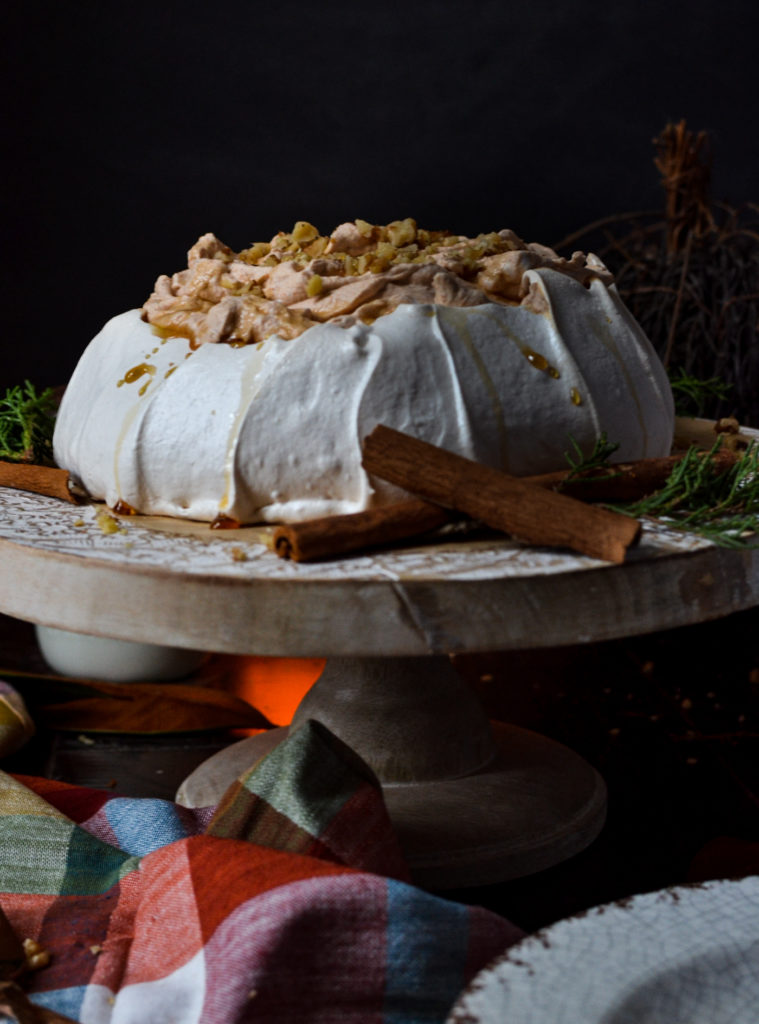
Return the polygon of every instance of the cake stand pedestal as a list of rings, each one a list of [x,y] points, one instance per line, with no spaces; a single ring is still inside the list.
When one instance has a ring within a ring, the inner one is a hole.
[[[445,540],[309,566],[279,560],[267,545],[267,530],[211,531],[203,525],[141,517],[122,520],[116,533],[104,528],[102,506],[72,507],[44,497],[0,489],[0,612],[54,628],[145,643],[238,654],[328,658],[326,670],[299,707],[294,724],[317,717],[362,755],[378,776],[416,882],[434,889],[486,884],[535,873],[580,852],[598,833],[604,821],[605,789],[596,771],[571,750],[529,731],[488,722],[474,695],[451,668],[449,654],[553,646],[605,640],[695,623],[752,607],[759,599],[759,550],[730,551],[660,528],[648,527],[623,566],[612,566],[569,554],[526,548],[505,538]],[[186,780],[179,795],[186,803],[206,803],[285,735],[275,730],[220,751]]]
[[[311,718],[319,720],[363,757],[380,780],[386,805],[415,882],[432,889],[489,884],[537,872],[579,852],[597,836],[605,819],[606,791],[602,779],[590,765],[567,747],[525,729],[488,720],[480,703],[444,656],[411,658],[333,658],[297,708],[291,729]],[[243,740],[212,756],[185,780],[176,797],[187,806],[207,806],[218,802],[228,785],[287,735],[289,729],[278,729]]]

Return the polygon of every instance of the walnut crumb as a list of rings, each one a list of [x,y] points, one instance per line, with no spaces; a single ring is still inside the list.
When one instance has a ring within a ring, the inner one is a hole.
[[[109,512],[104,509],[99,509],[96,514],[96,522],[101,532],[107,535],[126,532],[118,520]]]
[[[47,949],[34,939],[27,938],[23,940],[23,948],[26,961],[26,967],[30,970],[39,970],[49,965],[52,958],[51,953]]]
[[[739,433],[740,427],[738,420],[732,417],[727,417],[717,420],[714,426],[715,433],[720,434],[732,434],[734,435]]]

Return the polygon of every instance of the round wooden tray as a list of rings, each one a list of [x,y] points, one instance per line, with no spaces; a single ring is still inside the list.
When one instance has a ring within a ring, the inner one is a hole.
[[[229,653],[312,657],[418,655],[555,646],[632,635],[703,621],[753,606],[759,599],[759,550],[724,550],[693,536],[650,524],[623,566],[613,566],[569,553],[529,548],[503,537],[447,538],[315,564],[292,563],[276,557],[269,545],[270,530],[256,528],[214,532],[205,524],[138,516],[118,519],[118,532],[107,532],[113,521],[101,505],[75,506],[37,495],[0,487],[0,611],[25,620],[93,635]]]

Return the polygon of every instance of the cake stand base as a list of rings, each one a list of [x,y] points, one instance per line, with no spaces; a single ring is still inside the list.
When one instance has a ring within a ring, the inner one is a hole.
[[[433,890],[493,884],[543,871],[581,851],[599,834],[606,816],[606,788],[599,774],[573,751],[545,737],[511,725],[489,722],[476,696],[453,669],[447,658],[337,658],[329,660],[321,677],[301,702],[290,729],[310,719],[319,720],[364,758],[381,782],[385,802],[416,884]],[[235,743],[207,760],[184,781],[177,794],[178,803],[193,807],[216,804],[228,786],[287,736],[289,729],[276,729]]]

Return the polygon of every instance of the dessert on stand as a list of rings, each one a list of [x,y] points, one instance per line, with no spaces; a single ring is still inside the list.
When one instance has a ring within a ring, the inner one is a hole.
[[[356,220],[323,237],[308,223],[237,253],[207,234],[189,251],[187,269],[159,279],[144,307],[112,319],[86,349],[63,397],[53,443],[67,503],[47,495],[0,489],[1,611],[54,630],[184,650],[329,659],[289,728],[317,718],[357,752],[375,772],[416,882],[434,888],[480,885],[534,873],[570,857],[588,845],[604,825],[606,787],[596,771],[572,750],[527,730],[489,722],[473,693],[451,667],[452,654],[598,641],[702,621],[754,605],[759,589],[759,561],[751,551],[729,551],[660,523],[644,523],[555,492],[566,479],[566,449],[588,458],[609,434],[614,442],[612,477],[643,459],[668,463],[676,423],[667,375],[598,258],[577,252],[569,260],[504,230],[471,238],[419,229],[411,219],[382,227]],[[230,783],[281,740],[288,730],[277,728],[224,749],[184,780],[177,800],[195,806],[215,804]],[[352,516],[380,517],[381,531],[365,549],[336,533]],[[316,522],[334,557],[298,558],[298,546]]]
[[[619,446],[614,458],[621,461],[669,454],[673,428],[673,403],[666,374],[651,345],[619,298],[610,273],[594,255],[577,252],[568,260],[507,230],[471,237],[422,230],[410,219],[385,226],[349,222],[324,237],[305,222],[236,254],[212,235],[204,235],[189,251],[187,269],[160,277],[144,306],[112,318],[85,349],[63,396],[54,434],[54,458],[90,496],[118,509],[221,523],[290,522],[375,508],[399,498],[398,488],[364,470],[361,459],[363,439],[380,423],[481,463],[520,476],[562,469],[570,440],[588,455],[603,432]]]

